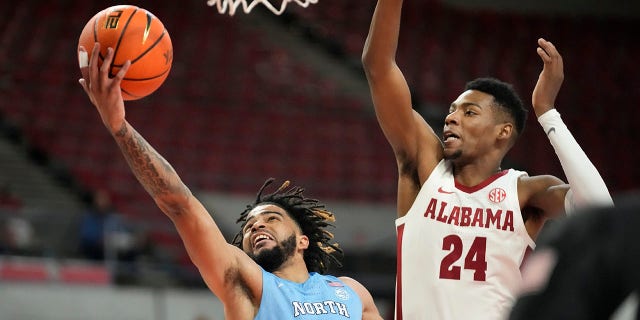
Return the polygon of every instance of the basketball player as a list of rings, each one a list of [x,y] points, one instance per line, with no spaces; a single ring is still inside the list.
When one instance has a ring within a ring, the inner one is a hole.
[[[554,107],[555,99],[563,81],[563,63],[560,55],[552,43],[539,38],[537,52],[544,65],[532,97],[534,111],[557,154],[570,184],[550,175],[530,176],[525,172],[501,168],[501,162],[524,128],[527,111],[510,85],[493,78],[482,78],[469,82],[464,91],[451,103],[442,134],[438,135],[412,107],[409,87],[395,60],[400,27],[402,0],[378,0],[364,49],[362,59],[379,123],[396,156],[398,172],[397,221],[398,260],[396,298],[396,319],[498,319],[506,317],[521,282],[520,266],[527,252],[535,247],[534,239],[547,219],[558,217],[574,208],[592,205],[612,205],[612,200],[602,178],[570,133]]]
[[[98,67],[99,44],[95,44],[90,60],[84,48],[80,48],[78,52],[82,74],[80,83],[99,113],[104,124],[112,135],[136,177],[160,208],[173,222],[186,247],[187,251],[209,288],[224,303],[225,319],[382,319],[368,290],[352,278],[323,275],[332,263],[339,262],[332,253],[339,250],[336,245],[329,242],[333,236],[325,229],[335,218],[317,201],[303,197],[303,188],[289,187],[287,181],[273,193],[264,195],[264,190],[273,181],[268,179],[258,193],[257,199],[241,215],[242,228],[231,244],[227,243],[211,216],[185,185],[171,166],[125,119],[125,107],[120,88],[120,83],[131,64],[128,60],[114,77],[110,79],[108,70],[113,58],[113,48],[108,48],[102,67]]]

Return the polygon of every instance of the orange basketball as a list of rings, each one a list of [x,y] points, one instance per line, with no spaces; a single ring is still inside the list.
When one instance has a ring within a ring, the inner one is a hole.
[[[145,97],[157,90],[166,79],[172,66],[173,53],[171,40],[168,32],[161,21],[147,10],[131,5],[118,5],[104,9],[91,18],[85,26],[80,36],[78,45],[84,47],[90,55],[95,42],[100,42],[100,54],[98,65],[102,63],[109,47],[114,48],[114,56],[109,73],[112,78],[120,69],[127,60],[131,60],[131,65],[121,84],[122,95],[124,100],[135,100]]]

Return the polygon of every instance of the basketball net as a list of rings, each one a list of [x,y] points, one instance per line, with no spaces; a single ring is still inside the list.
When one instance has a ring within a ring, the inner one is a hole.
[[[207,0],[207,6],[215,6],[220,14],[228,13],[231,17],[236,13],[237,8],[241,6],[244,13],[249,13],[253,8],[259,4],[263,4],[268,9],[276,15],[282,14],[286,8],[287,4],[290,2],[294,2],[301,6],[306,8],[311,4],[316,4],[319,0],[282,0],[279,9],[267,0]],[[251,2],[248,5],[247,1]]]

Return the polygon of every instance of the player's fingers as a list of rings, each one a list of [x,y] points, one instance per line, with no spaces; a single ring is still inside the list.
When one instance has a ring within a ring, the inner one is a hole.
[[[88,85],[85,79],[83,78],[82,78],[78,80],[79,84],[80,84],[87,95],[89,95]]]
[[[80,46],[78,50],[78,58],[79,66],[81,73],[83,79],[88,79],[89,75],[89,56],[84,47]]]
[[[558,55],[558,52],[554,45],[550,42],[546,42],[544,45],[545,52],[546,51],[549,55],[550,57],[554,57]]]
[[[562,57],[553,43],[541,38],[539,41],[539,43],[549,57],[549,61],[545,60],[545,64],[551,64],[555,68],[556,72],[561,74],[563,69],[563,62]]]
[[[126,74],[128,70],[131,65],[131,61],[129,60],[127,60],[123,65],[115,76],[114,80],[115,79],[118,85],[119,85],[122,80]]]
[[[544,63],[548,63],[551,62],[551,59],[547,52],[544,49],[540,47],[538,47],[537,50],[537,54],[540,56]]]
[[[81,72],[82,78],[78,80],[81,86],[82,86],[85,93],[89,94],[88,88],[89,74],[89,58],[85,48],[81,46],[80,46],[78,50],[78,57],[79,67]]]
[[[549,42],[542,38],[539,38],[537,42],[538,46],[548,54],[550,53],[546,50],[549,48]]]
[[[89,62],[90,66],[90,68],[96,68],[98,64],[99,57],[100,51],[100,43],[95,41]]]
[[[113,88],[118,88],[119,91],[121,82],[124,78],[131,64],[131,60],[127,60],[116,74],[113,79],[111,86]]]
[[[97,41],[94,45],[89,62],[88,75],[89,76],[84,79],[89,82],[87,83],[86,84],[87,89],[90,89],[92,83],[97,83],[98,77],[98,72],[97,68],[99,58],[100,46],[100,45]]]
[[[553,43],[542,38],[540,38],[538,42],[538,43],[543,50],[553,59],[557,59],[561,58],[559,53],[557,49]]]
[[[114,52],[113,48],[109,47],[107,49],[107,53],[104,59],[103,63],[100,68],[101,74],[106,75],[107,79],[109,75],[109,69],[110,69],[114,54]]]
[[[549,42],[548,41],[547,47],[548,45],[548,49],[546,49],[552,59],[556,61],[556,63],[561,65],[562,63],[562,57],[553,43]]]
[[[95,104],[93,96],[92,96],[87,82],[85,79],[81,78],[80,80],[79,78],[79,82],[85,92],[89,98],[91,102]]]

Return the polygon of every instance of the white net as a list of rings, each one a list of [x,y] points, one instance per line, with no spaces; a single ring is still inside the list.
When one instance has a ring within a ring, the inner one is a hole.
[[[315,4],[319,0],[282,0],[279,8],[277,8],[268,0],[208,0],[207,2],[208,6],[215,6],[220,14],[224,14],[228,13],[232,17],[238,8],[242,9],[244,13],[249,13],[253,8],[259,4],[263,5],[272,12],[277,15],[282,14],[287,7],[288,3],[293,2],[305,8],[311,4]]]

